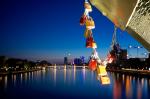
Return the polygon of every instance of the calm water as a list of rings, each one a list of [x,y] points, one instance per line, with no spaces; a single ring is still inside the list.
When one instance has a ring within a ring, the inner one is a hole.
[[[1,77],[0,78],[0,99],[12,98],[15,99],[29,99],[33,98],[38,99],[45,99],[65,98],[70,99],[74,98],[75,99],[82,98],[101,99],[105,98],[106,99],[110,98],[115,99],[132,99],[130,98],[139,99],[150,98],[150,80],[149,78],[145,78],[126,75],[124,75],[113,73],[108,72],[108,76],[110,80],[110,84],[106,84],[104,85],[103,86],[102,81],[98,80],[98,78],[96,72],[93,72],[87,69],[67,69],[65,70],[60,68],[55,69],[49,68],[45,70],[44,70],[27,73],[21,74],[12,75]]]

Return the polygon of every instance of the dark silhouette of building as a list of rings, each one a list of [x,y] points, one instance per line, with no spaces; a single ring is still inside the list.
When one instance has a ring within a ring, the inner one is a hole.
[[[64,57],[64,64],[67,65],[68,65],[68,57]]]
[[[75,58],[74,60],[74,64],[77,65],[82,65],[83,63],[82,64],[82,59],[80,58]]]
[[[85,62],[85,58],[86,57],[82,56],[80,58],[82,62],[83,65]]]
[[[121,49],[118,56],[118,59],[121,60],[127,59],[127,50],[125,49]]]

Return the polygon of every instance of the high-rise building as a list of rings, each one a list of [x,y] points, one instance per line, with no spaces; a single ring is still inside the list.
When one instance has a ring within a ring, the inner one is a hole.
[[[81,58],[75,58],[74,60],[74,64],[80,66],[78,65],[82,65],[82,61]]]
[[[122,49],[120,53],[119,54],[119,59],[127,59],[127,50],[126,49]]]
[[[85,58],[86,57],[82,56],[80,58],[82,62],[83,65],[85,62]]]
[[[64,64],[67,65],[68,65],[68,57],[64,57]]]

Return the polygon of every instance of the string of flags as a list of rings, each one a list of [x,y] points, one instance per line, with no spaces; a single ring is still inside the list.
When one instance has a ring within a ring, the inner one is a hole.
[[[84,8],[85,8],[84,12],[80,19],[80,24],[81,26],[85,26],[85,29],[84,36],[86,39],[86,48],[92,48],[93,50],[92,54],[89,61],[89,68],[94,71],[95,70],[96,70],[98,64],[101,64],[101,61],[96,50],[97,46],[97,45],[94,39],[92,30],[95,29],[95,23],[93,19],[93,18],[88,14],[92,12],[92,8],[89,2],[87,1],[89,0],[85,0],[84,4]]]
[[[84,36],[86,39],[86,48],[91,48],[93,49],[92,56],[91,54],[90,59],[88,65],[89,69],[93,71],[97,70],[98,76],[98,77],[102,82],[104,84],[109,84],[110,82],[110,80],[108,76],[107,75],[106,69],[104,68],[106,68],[106,64],[108,63],[111,58],[111,54],[104,62],[103,60],[103,63],[99,57],[97,50],[96,52],[97,46],[97,45],[94,39],[92,30],[95,29],[95,23],[93,19],[89,14],[92,12],[92,8],[89,2],[87,1],[89,0],[85,0],[84,4],[84,8],[85,8],[84,12],[80,19],[80,24],[81,26],[85,26]],[[101,75],[105,75],[106,76],[101,76]]]

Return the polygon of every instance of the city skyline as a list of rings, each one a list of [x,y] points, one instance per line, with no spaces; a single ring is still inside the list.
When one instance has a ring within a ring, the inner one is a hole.
[[[52,1],[46,0],[42,1],[38,0],[15,0],[13,1],[7,0],[1,2],[1,7],[0,12],[2,13],[0,17],[0,30],[1,34],[0,39],[0,43],[1,47],[0,51],[0,55],[4,55],[8,57],[12,57],[33,60],[38,60],[61,61],[66,56],[70,53],[70,58],[74,58],[82,56],[86,56],[86,60],[91,54],[93,49],[86,49],[85,44],[84,32],[84,28],[79,26],[79,20],[81,16],[84,11],[83,4],[84,0],[72,0],[74,1],[66,0],[62,1],[58,0]],[[114,28],[113,23],[104,16],[93,6],[93,11],[91,14],[95,20],[96,28],[93,32],[94,36],[98,46],[97,50],[100,56],[100,58],[105,59],[110,48],[112,38],[113,28]],[[126,32],[124,32],[118,29],[117,34],[117,38],[122,48],[128,48],[129,45],[136,46],[143,46],[140,44]],[[132,57],[136,57],[137,53],[137,48],[133,48],[129,50]],[[148,52],[144,47],[138,51],[140,57],[143,57],[142,53]]]

